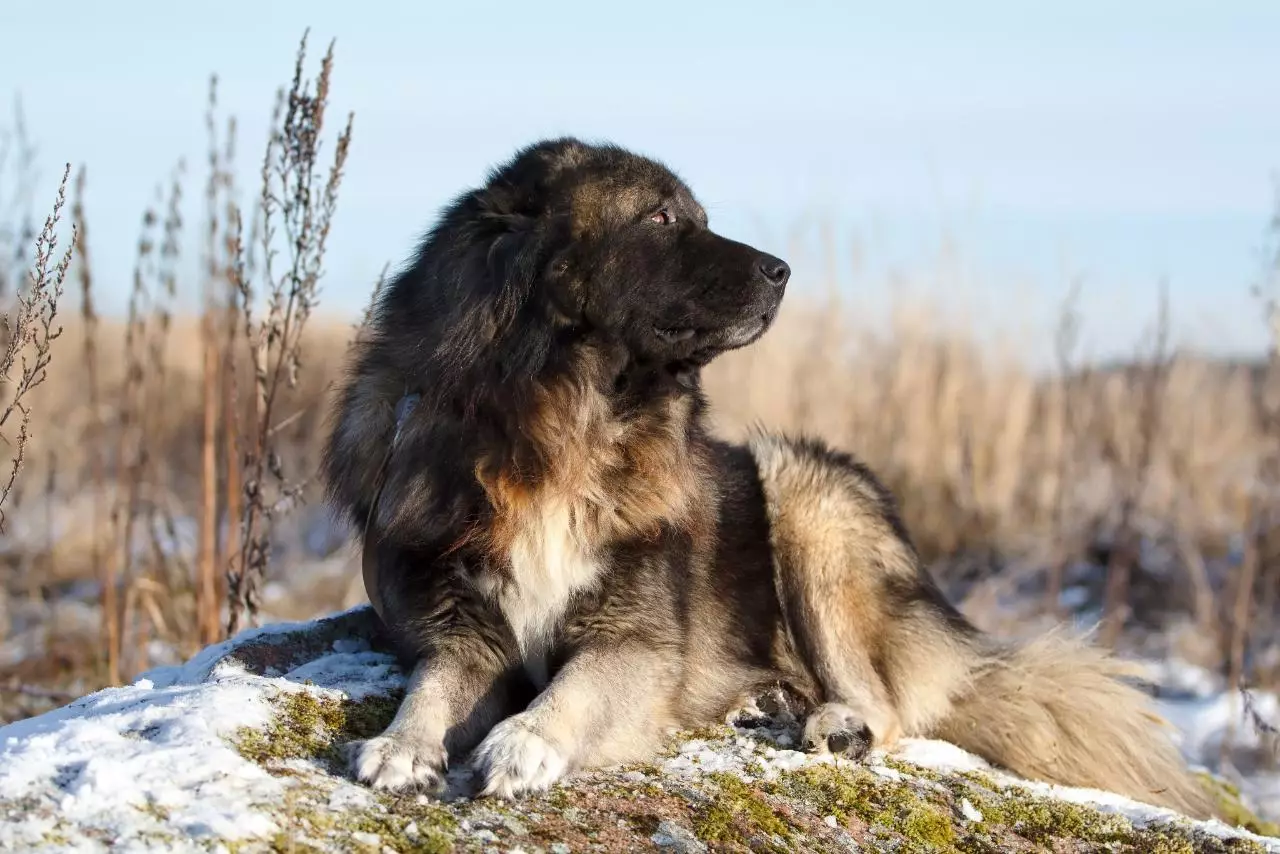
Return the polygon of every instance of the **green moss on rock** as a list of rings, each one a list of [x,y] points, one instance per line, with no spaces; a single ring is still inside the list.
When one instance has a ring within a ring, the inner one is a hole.
[[[271,701],[276,711],[272,721],[263,728],[246,727],[238,731],[233,741],[238,751],[247,759],[266,766],[271,760],[308,759],[337,762],[341,746],[349,741],[368,738],[380,733],[391,722],[399,703],[399,697],[373,696],[358,700],[321,696],[305,690],[281,692]]]
[[[784,842],[792,836],[792,830],[776,813],[759,792],[734,775],[720,772],[706,774],[706,780],[713,785],[709,802],[700,810],[693,831],[700,839],[710,842],[734,842],[746,844],[755,836],[775,837]]]
[[[663,820],[687,827],[713,851],[825,851],[855,843],[870,849],[903,852],[993,852],[1035,850],[1097,850],[1176,854],[1202,851],[1250,854],[1264,849],[1245,839],[1220,840],[1178,823],[1135,828],[1125,817],[1041,796],[1021,787],[1003,787],[981,773],[944,774],[890,758],[878,771],[846,762],[814,764],[768,779],[761,762],[748,763],[748,780],[721,771],[667,784],[657,766],[642,763],[580,783],[569,782],[515,804],[487,800],[446,803],[371,792],[365,805],[335,808],[328,803],[332,785],[324,772],[336,772],[342,744],[380,733],[393,717],[400,698],[387,696],[350,700],[310,691],[290,691],[272,697],[276,715],[265,728],[240,730],[234,741],[241,754],[292,781],[286,804],[262,805],[279,823],[282,831],[266,843],[270,850],[421,851],[436,854],[529,842],[564,847],[562,839],[604,851],[645,849]],[[1224,807],[1242,825],[1260,834],[1278,830],[1245,810],[1232,786],[1217,784]],[[692,734],[711,743],[727,739],[728,729],[714,728]],[[283,764],[291,758],[317,761],[316,773]],[[983,815],[979,822],[966,818],[965,799]]]
[[[301,781],[287,793],[283,802],[268,809],[281,828],[267,843],[268,851],[285,853],[335,850],[357,852],[392,850],[442,854],[456,850],[458,822],[446,807],[432,803],[419,803],[416,799],[379,796],[373,806],[357,807],[335,810],[329,807],[329,792],[311,782]]]
[[[790,794],[814,806],[823,815],[832,814],[842,821],[855,816],[870,825],[893,826],[915,809],[929,806],[929,801],[908,782],[881,777],[861,767],[840,769],[833,765],[823,764],[812,766],[780,776],[778,784]]]
[[[953,827],[953,819],[939,810],[921,805],[912,808],[902,820],[901,831],[913,843],[945,851],[953,849],[956,838],[956,833]]]
[[[1101,812],[1090,807],[1053,799],[1036,796],[1022,789],[1011,787],[1000,790],[997,797],[972,791],[970,798],[985,820],[1002,824],[1027,840],[1042,843],[1058,838],[1073,838],[1099,844],[1130,844],[1135,836],[1133,826],[1121,816]]]
[[[1236,786],[1205,773],[1196,774],[1201,783],[1216,801],[1222,813],[1223,820],[1234,826],[1242,827],[1256,834],[1280,838],[1280,824],[1261,819],[1242,802],[1240,790]]]

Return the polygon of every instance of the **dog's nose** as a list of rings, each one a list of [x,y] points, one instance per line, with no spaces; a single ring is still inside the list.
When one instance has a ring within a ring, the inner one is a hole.
[[[773,285],[780,288],[784,286],[789,279],[790,271],[789,265],[780,259],[765,254],[758,263],[758,270],[765,279]]]

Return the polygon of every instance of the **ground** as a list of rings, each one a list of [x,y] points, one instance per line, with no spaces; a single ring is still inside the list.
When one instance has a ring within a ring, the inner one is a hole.
[[[1219,791],[1246,829],[1215,822],[1201,823],[1109,794],[1017,780],[948,744],[910,739],[890,755],[875,753],[859,764],[795,752],[796,724],[782,697],[761,697],[758,711],[707,731],[673,734],[668,749],[648,764],[577,775],[544,795],[511,802],[472,798],[468,769],[453,770],[444,799],[386,796],[356,784],[345,773],[344,744],[378,732],[392,716],[403,687],[403,673],[380,643],[373,613],[363,606],[321,621],[256,629],[204,651],[184,665],[153,670],[129,686],[103,690],[52,712],[0,728],[0,850],[65,851],[340,851],[344,852],[567,851],[995,851],[1279,852],[1280,828],[1256,818],[1229,786]]]

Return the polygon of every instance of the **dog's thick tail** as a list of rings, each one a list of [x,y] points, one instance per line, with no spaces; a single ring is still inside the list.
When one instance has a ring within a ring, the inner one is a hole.
[[[936,728],[936,735],[1025,777],[1074,786],[1107,790],[1147,803],[1168,807],[1195,818],[1215,817],[1220,809],[1191,772],[1169,735],[1170,726],[1154,712],[1146,694],[1121,679],[1132,674],[1132,667],[1083,639],[1058,630],[1024,645],[996,648],[974,671],[971,690],[955,700],[949,713]]]

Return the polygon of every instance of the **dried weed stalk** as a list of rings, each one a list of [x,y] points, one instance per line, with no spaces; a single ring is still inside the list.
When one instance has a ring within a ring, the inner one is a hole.
[[[1078,305],[1082,284],[1078,279],[1073,281],[1060,310],[1054,337],[1054,351],[1058,377],[1050,386],[1048,396],[1052,410],[1048,420],[1054,429],[1052,436],[1054,444],[1050,453],[1053,475],[1050,520],[1056,542],[1049,569],[1044,607],[1047,612],[1060,615],[1063,580],[1068,562],[1079,552],[1080,534],[1068,498],[1073,484],[1071,466],[1077,459],[1080,427],[1073,392],[1078,383],[1088,379],[1077,377],[1077,356],[1082,322]]]
[[[57,229],[65,203],[70,167],[66,164],[52,211],[36,239],[35,258],[26,287],[16,295],[16,307],[1,319],[5,344],[0,352],[0,382],[5,387],[6,401],[0,408],[0,435],[12,450],[8,477],[0,488],[0,531],[4,531],[5,519],[3,506],[11,493],[24,463],[30,432],[31,409],[29,402],[32,391],[44,382],[51,359],[53,342],[61,335],[62,329],[56,322],[58,307],[77,240],[74,223],[67,248],[60,258],[55,255],[58,240]],[[16,424],[16,435],[11,439],[4,431],[12,418]]]
[[[1226,657],[1228,683],[1240,691],[1248,677],[1246,663],[1255,615],[1257,580],[1271,581],[1280,570],[1275,531],[1280,519],[1280,306],[1273,291],[1259,289],[1269,341],[1267,360],[1259,378],[1251,386],[1251,413],[1257,429],[1268,441],[1258,459],[1255,480],[1243,499],[1244,544],[1241,565],[1234,579],[1234,597],[1230,618],[1230,633]],[[1273,593],[1264,590],[1260,612],[1268,618],[1272,617]],[[1277,205],[1276,235],[1280,237],[1280,205]],[[1280,258],[1274,268],[1280,272]]]
[[[227,554],[218,535],[219,509],[219,425],[228,436],[224,449],[228,496],[238,489],[238,454],[233,450],[237,427],[233,394],[228,393],[234,384],[235,356],[235,331],[238,327],[229,272],[229,233],[220,216],[231,203],[234,123],[228,125],[225,144],[219,143],[217,121],[217,76],[210,79],[206,119],[209,176],[206,185],[205,277],[202,295],[201,338],[202,360],[202,420],[199,531],[196,590],[196,623],[199,642],[204,645],[220,640],[222,629],[221,608],[225,598],[219,567],[226,566]],[[228,512],[228,519],[239,519]]]
[[[0,197],[0,299],[9,297],[21,282],[27,267],[29,248],[36,239],[35,220],[32,212],[38,179],[37,150],[27,133],[24,112],[18,99],[14,106],[12,125],[9,129],[0,129],[0,176],[12,176],[0,190],[6,190]]]
[[[1108,457],[1118,473],[1119,503],[1117,520],[1108,560],[1100,639],[1106,645],[1114,647],[1129,613],[1129,590],[1132,573],[1139,563],[1141,552],[1141,534],[1137,526],[1139,507],[1148,487],[1156,446],[1163,432],[1164,398],[1172,361],[1169,345],[1170,323],[1167,285],[1162,282],[1159,293],[1158,310],[1150,352],[1137,358],[1135,367],[1138,395],[1135,428],[1127,438],[1127,448],[1112,439],[1104,442],[1104,455]]]
[[[148,641],[156,637],[172,642],[184,641],[179,626],[190,622],[183,605],[189,598],[191,572],[177,544],[178,537],[174,503],[169,498],[171,486],[169,465],[152,451],[150,444],[162,434],[168,417],[167,404],[172,391],[169,381],[169,341],[173,323],[173,306],[177,298],[177,268],[180,258],[184,223],[181,212],[186,165],[180,159],[170,180],[160,243],[146,349],[146,364],[144,376],[144,403],[141,420],[141,440],[148,446],[143,456],[144,501],[141,507],[150,555],[134,583],[148,623],[140,626],[136,642],[136,670],[149,667]]]
[[[82,439],[88,458],[92,505],[91,565],[99,575],[101,619],[101,649],[116,650],[120,644],[115,585],[107,573],[110,564],[105,558],[102,536],[105,513],[106,482],[105,437],[102,413],[98,344],[99,324],[93,293],[93,277],[88,246],[88,232],[84,204],[86,170],[82,165],[76,180],[72,216],[78,239],[78,256],[77,271],[81,297],[82,345],[81,353],[89,412]]]
[[[102,617],[109,624],[106,633],[116,641],[105,650],[107,681],[112,684],[119,684],[124,668],[124,654],[128,637],[140,638],[134,620],[138,603],[134,569],[136,522],[141,513],[148,465],[148,446],[146,428],[148,339],[151,328],[150,318],[155,300],[150,284],[157,274],[157,229],[160,219],[154,207],[148,207],[143,215],[137,248],[124,335],[123,374],[115,398],[115,447],[112,459],[115,486],[110,517],[112,541],[102,572],[104,586],[112,591],[113,606]]]
[[[244,453],[244,507],[241,523],[241,549],[229,570],[229,633],[237,632],[245,620],[255,620],[261,586],[269,562],[272,523],[298,503],[307,481],[287,479],[275,440],[275,409],[282,389],[296,387],[301,367],[302,329],[317,303],[324,255],[350,142],[352,116],[338,135],[330,170],[322,176],[319,166],[333,55],[331,43],[314,84],[302,76],[306,50],[305,33],[297,55],[292,87],[279,98],[262,170],[263,189],[260,199],[262,260],[266,307],[260,318],[254,312],[255,295],[238,244],[234,274],[240,290],[242,314],[254,379],[254,415]],[[237,216],[237,231],[243,227]]]

